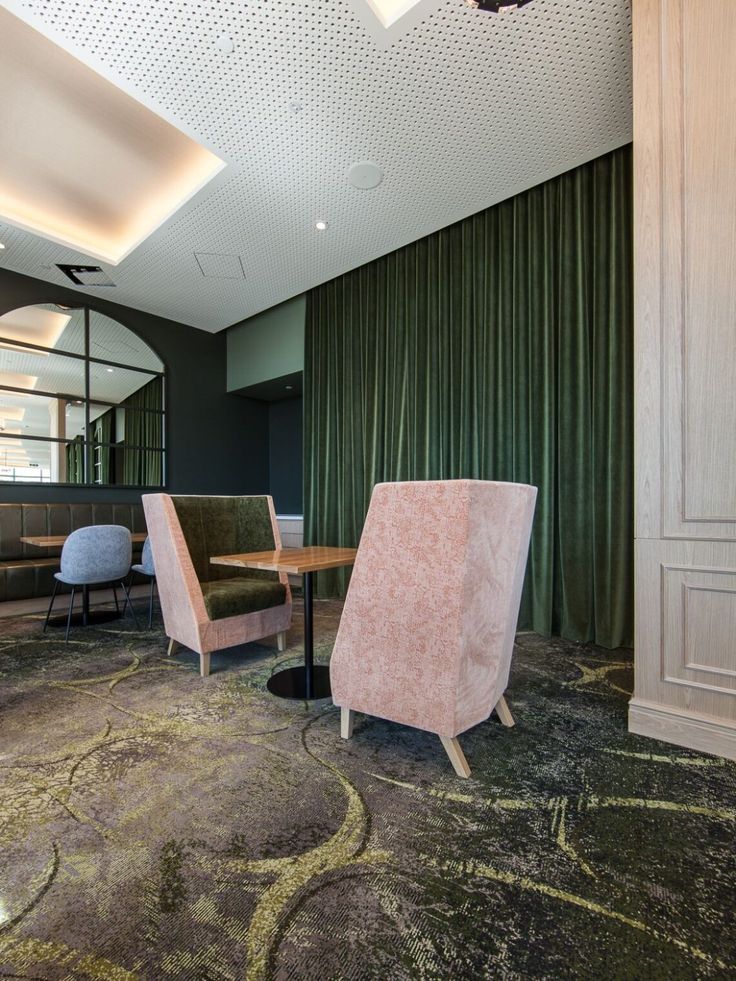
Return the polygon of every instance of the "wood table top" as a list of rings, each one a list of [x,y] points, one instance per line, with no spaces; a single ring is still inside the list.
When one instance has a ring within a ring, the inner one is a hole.
[[[326,546],[311,546],[302,548],[285,548],[274,550],[213,557],[209,560],[213,564],[251,568],[295,574],[324,570],[353,564],[358,549]]]
[[[55,535],[50,536],[25,536],[20,538],[20,542],[39,547],[56,547],[63,546],[69,535]],[[147,537],[147,533],[131,533],[131,539],[132,543],[143,543]]]

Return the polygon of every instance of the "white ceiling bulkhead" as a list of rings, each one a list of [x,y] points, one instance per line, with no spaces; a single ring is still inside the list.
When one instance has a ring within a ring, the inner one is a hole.
[[[214,332],[623,144],[631,139],[630,0],[537,0],[502,17],[471,9],[461,0],[420,0],[392,25],[388,44],[376,41],[379,20],[367,0],[282,0],[260,4],[243,0],[158,0],[150,5],[131,0],[91,0],[72,5],[66,0],[2,0],[1,4],[225,161],[225,169],[115,266],[103,266],[116,286],[100,289],[108,299]],[[68,287],[56,263],[88,263],[95,258],[8,223],[0,217],[0,266]],[[374,188],[357,186],[348,178],[353,165],[369,162],[383,175]],[[228,274],[206,274],[220,256]],[[9,94],[0,91],[0,123]]]

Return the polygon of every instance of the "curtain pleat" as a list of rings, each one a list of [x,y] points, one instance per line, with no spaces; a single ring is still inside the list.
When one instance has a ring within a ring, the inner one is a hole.
[[[163,473],[163,455],[161,450],[163,443],[163,381],[161,377],[156,377],[125,399],[123,480],[126,485],[145,486],[158,486],[162,483]]]
[[[305,452],[305,541],[321,544],[357,545],[375,482],[467,477],[532,483],[539,491],[519,627],[610,647],[631,643],[633,630],[632,213],[630,147],[624,147],[312,290],[308,296],[304,386]],[[344,594],[348,573],[339,570],[319,575],[318,590],[323,595]]]
[[[107,484],[112,483],[111,454],[110,443],[112,442],[115,410],[110,408],[93,422],[93,436],[95,447],[95,466],[93,478],[96,483]]]
[[[84,458],[85,446],[81,436],[66,444],[66,452],[67,472],[66,483],[85,483],[84,468]]]

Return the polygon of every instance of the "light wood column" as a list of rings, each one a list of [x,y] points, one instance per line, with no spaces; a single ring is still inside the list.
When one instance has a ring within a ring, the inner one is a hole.
[[[736,134],[736,4],[733,0],[634,0],[635,337],[636,363],[636,641],[635,690],[629,713],[630,731],[736,759],[736,181],[734,177]]]

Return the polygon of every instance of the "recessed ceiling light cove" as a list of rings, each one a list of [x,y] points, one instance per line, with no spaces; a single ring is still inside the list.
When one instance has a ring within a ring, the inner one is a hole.
[[[115,266],[226,166],[223,160],[0,5],[0,36],[3,40],[3,56],[0,62],[0,116],[3,131],[14,135],[4,143],[0,187],[0,219]]]

